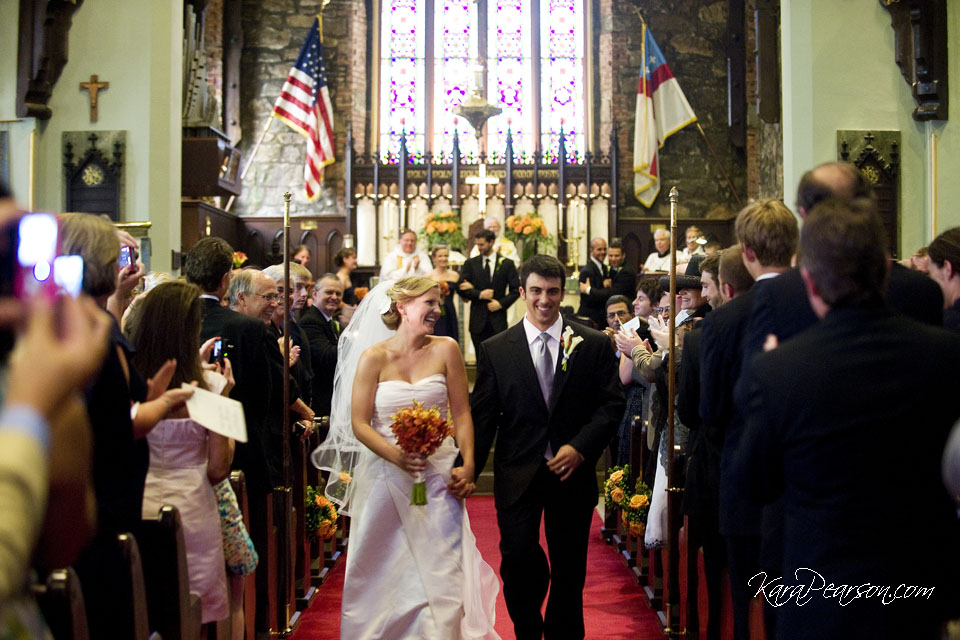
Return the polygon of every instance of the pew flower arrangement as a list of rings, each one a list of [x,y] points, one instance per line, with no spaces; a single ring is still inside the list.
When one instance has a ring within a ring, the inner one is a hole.
[[[336,533],[338,515],[335,505],[323,495],[323,491],[308,485],[306,489],[305,504],[305,528],[321,539],[329,539]]]
[[[461,230],[461,222],[458,213],[451,211],[438,214],[429,213],[426,217],[423,235],[426,239],[428,247],[433,247],[437,245],[444,245],[449,246],[451,250],[462,250],[466,244],[466,240]]]
[[[518,246],[522,261],[526,260],[536,252],[538,246],[553,246],[553,238],[548,232],[545,222],[536,211],[521,215],[509,215],[505,221],[504,235]]]
[[[453,433],[452,423],[441,416],[436,404],[429,409],[423,409],[423,404],[414,399],[412,407],[403,407],[391,416],[393,423],[391,428],[397,439],[398,446],[409,455],[418,455],[425,459],[434,453],[444,440]],[[425,483],[422,474],[417,474],[412,492],[411,505],[425,505],[427,501]]]
[[[629,464],[617,466],[608,469],[607,476],[604,486],[605,510],[622,509],[627,505],[627,497],[630,491],[629,482],[630,469]]]
[[[628,531],[630,535],[638,538],[643,536],[645,531],[645,526],[651,502],[651,497],[652,493],[642,479],[638,478],[636,482],[635,489],[632,496],[626,501],[626,505],[621,507],[621,519],[624,526]]]

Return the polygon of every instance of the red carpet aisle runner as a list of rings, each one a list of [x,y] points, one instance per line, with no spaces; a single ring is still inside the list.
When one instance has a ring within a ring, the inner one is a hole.
[[[601,523],[599,518],[595,513],[591,530],[588,554],[589,565],[584,593],[584,613],[587,638],[617,640],[661,640],[663,634],[655,615],[628,571],[612,548],[604,544],[599,534]],[[341,562],[330,574],[310,609],[304,612],[301,623],[293,636],[293,640],[339,640],[339,621],[345,562]],[[486,561],[499,573],[500,556],[498,551],[499,537],[493,498],[489,496],[471,497],[467,502],[472,527],[478,541],[479,550]],[[503,598],[502,589],[498,599],[496,630],[504,640],[516,640]]]

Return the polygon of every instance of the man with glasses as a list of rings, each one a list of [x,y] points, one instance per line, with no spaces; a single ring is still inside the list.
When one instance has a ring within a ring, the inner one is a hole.
[[[616,352],[616,344],[614,340],[615,335],[619,332],[622,326],[634,318],[634,316],[630,299],[622,295],[612,295],[606,302],[606,312],[605,317],[607,326],[602,331],[610,338],[614,349]]]

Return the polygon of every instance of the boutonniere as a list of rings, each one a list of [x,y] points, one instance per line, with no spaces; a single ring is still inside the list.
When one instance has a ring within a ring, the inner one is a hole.
[[[566,371],[567,367],[567,363],[573,352],[580,343],[583,342],[583,336],[574,336],[572,327],[567,325],[562,335],[563,361],[562,359],[561,370]]]
[[[499,270],[501,266],[503,261],[502,256],[499,251],[495,254],[495,260],[494,273],[495,273]]]

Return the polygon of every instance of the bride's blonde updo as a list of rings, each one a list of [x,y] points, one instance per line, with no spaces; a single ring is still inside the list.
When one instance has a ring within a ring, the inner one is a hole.
[[[419,297],[434,288],[439,288],[439,283],[431,279],[423,277],[408,277],[397,280],[388,290],[386,295],[391,299],[390,309],[381,315],[384,324],[391,330],[396,330],[400,325],[401,317],[397,309],[397,303],[401,301],[408,302]]]

